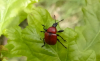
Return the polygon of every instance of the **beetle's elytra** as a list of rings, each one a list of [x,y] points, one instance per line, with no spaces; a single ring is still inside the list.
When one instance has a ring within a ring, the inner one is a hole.
[[[44,47],[46,42],[47,44],[51,45],[55,45],[57,41],[61,43],[66,49],[67,47],[63,45],[57,37],[61,37],[64,41],[67,41],[62,38],[64,37],[62,37],[58,34],[55,33],[59,32],[63,32],[65,30],[59,30],[58,32],[56,28],[57,26],[60,21],[58,22],[56,22],[56,19],[55,22],[52,26],[47,29],[45,29],[45,25],[42,25],[44,30],[45,31],[40,31],[45,33],[45,37],[43,39],[44,45],[41,46]],[[63,21],[63,20],[64,19],[60,20]],[[54,17],[55,18],[55,14]]]

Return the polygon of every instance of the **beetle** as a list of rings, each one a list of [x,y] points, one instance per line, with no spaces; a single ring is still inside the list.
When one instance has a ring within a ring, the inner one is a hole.
[[[43,39],[44,45],[41,46],[44,47],[46,42],[47,44],[51,45],[55,45],[57,41],[61,43],[63,47],[64,46],[66,49],[67,47],[63,45],[57,37],[59,36],[60,37],[65,41],[67,41],[62,38],[64,37],[62,37],[58,34],[56,33],[59,32],[64,32],[64,30],[59,30],[58,32],[56,28],[59,22],[63,21],[64,19],[61,20],[62,21],[57,22],[56,23],[55,14],[54,16],[55,22],[52,26],[47,29],[45,29],[45,25],[42,25],[44,30],[45,31],[40,31],[45,33],[45,37]]]

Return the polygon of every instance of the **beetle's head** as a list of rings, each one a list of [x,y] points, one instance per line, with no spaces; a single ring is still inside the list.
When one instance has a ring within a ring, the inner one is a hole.
[[[52,27],[56,27],[57,26],[59,22],[63,21],[65,19],[60,20],[62,21],[56,22],[55,15],[54,16],[55,22],[52,26]]]

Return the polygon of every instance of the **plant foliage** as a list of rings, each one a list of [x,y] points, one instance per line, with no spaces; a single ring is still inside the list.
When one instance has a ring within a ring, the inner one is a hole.
[[[27,61],[100,61],[100,56],[99,47],[100,43],[99,45],[100,38],[99,37],[100,33],[99,29],[100,23],[99,25],[100,21],[99,22],[100,18],[99,19],[100,11],[99,13],[100,6],[100,2],[97,0],[91,1],[93,0],[86,0],[86,7],[83,7],[82,12],[83,10],[84,21],[84,25],[79,27],[76,27],[75,30],[68,28],[65,29],[63,33],[58,33],[68,42],[65,42],[61,39],[59,38],[62,43],[68,48],[66,50],[58,41],[56,45],[50,45],[46,44],[44,47],[40,47],[43,45],[43,41],[39,38],[44,38],[44,33],[39,32],[43,30],[43,28],[41,24],[43,24],[47,27],[44,28],[47,28],[51,26],[54,22],[54,21],[51,17],[47,10],[39,7],[32,7],[31,5],[27,7],[29,9],[25,9],[25,12],[26,16],[24,18],[28,17],[27,18],[28,25],[25,29],[21,29],[21,27],[17,25],[22,21],[22,17],[20,17],[20,20],[15,22],[14,26],[7,28],[8,24],[4,27],[0,27],[2,30],[5,29],[3,32],[4,34],[8,39],[8,43],[5,47],[9,49],[1,54],[3,54],[3,56],[8,57],[22,56],[26,56],[27,57]],[[2,19],[2,25],[6,24],[5,20],[4,22]],[[58,25],[57,30],[60,30],[60,28]],[[18,17],[16,16],[12,18],[14,19]],[[12,14],[7,14],[9,18],[9,16]],[[11,19],[7,20],[7,21],[11,21],[9,20]],[[13,21],[13,20],[10,22],[10,23]],[[18,16],[19,18],[19,15]]]
[[[34,3],[38,1],[39,0],[0,0],[0,37],[4,29],[9,28],[9,27],[19,25],[25,18],[26,20],[27,15],[24,10],[25,10],[28,5]]]

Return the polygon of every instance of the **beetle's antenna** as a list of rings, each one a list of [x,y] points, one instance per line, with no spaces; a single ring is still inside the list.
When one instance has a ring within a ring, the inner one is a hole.
[[[60,20],[62,21],[56,22],[55,15],[54,16],[55,22],[52,26],[52,27],[56,27],[57,26],[59,22],[63,21],[65,19]]]
[[[56,16],[54,14],[55,24],[56,22]]]
[[[64,20],[63,18],[62,20],[61,20],[58,22],[56,23],[58,23]]]

